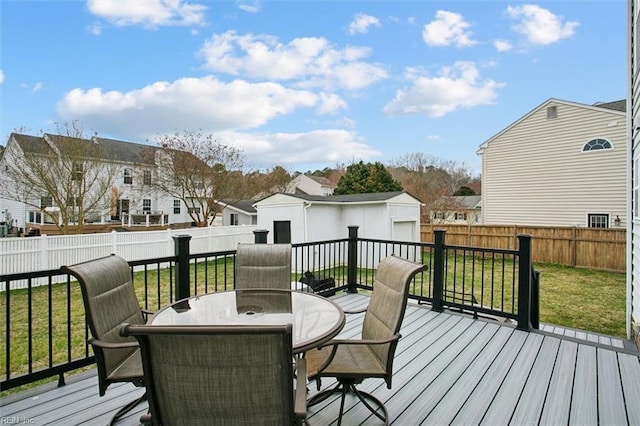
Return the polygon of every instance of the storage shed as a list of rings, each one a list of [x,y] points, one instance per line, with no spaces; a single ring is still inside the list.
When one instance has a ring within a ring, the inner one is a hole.
[[[348,234],[348,226],[359,226],[358,235],[362,238],[420,242],[420,215],[421,201],[406,192],[374,193],[324,196],[277,193],[258,201],[254,205],[257,211],[257,228],[268,230],[267,243],[298,243],[346,238]]]

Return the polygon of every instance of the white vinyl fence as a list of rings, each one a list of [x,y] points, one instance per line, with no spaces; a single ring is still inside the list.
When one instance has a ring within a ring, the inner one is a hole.
[[[105,256],[114,253],[129,261],[173,256],[175,252],[175,243],[173,237],[177,235],[191,235],[190,246],[190,253],[194,254],[230,250],[235,250],[239,242],[248,243],[254,242],[255,225],[241,225],[237,226],[227,226],[156,231],[116,232],[97,234],[90,234],[55,236],[45,236],[22,238],[0,238],[0,275],[56,269],[63,265],[69,265]]]

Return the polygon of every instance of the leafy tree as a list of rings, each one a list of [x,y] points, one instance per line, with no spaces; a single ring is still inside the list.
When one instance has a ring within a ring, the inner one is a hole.
[[[471,188],[469,186],[463,185],[452,195],[457,196],[469,196],[476,195],[475,191]]]
[[[228,203],[242,199],[246,190],[246,181],[243,173],[244,157],[242,151],[234,147],[223,144],[211,134],[205,134],[200,131],[189,130],[171,135],[162,135],[155,140],[161,148],[156,161],[158,166],[158,176],[152,181],[151,186],[180,200],[188,207],[189,215],[194,223],[200,227],[211,225],[216,217]]]
[[[69,225],[75,225],[78,233],[82,233],[85,221],[94,213],[103,213],[109,209],[111,188],[117,172],[115,164],[110,160],[111,154],[100,143],[98,137],[90,140],[84,138],[82,128],[77,121],[55,124],[58,135],[44,133],[42,137],[31,136],[14,133],[10,134],[11,149],[7,148],[2,158],[3,166],[3,176],[0,180],[0,191],[5,198],[21,202],[34,209],[38,209],[50,221],[56,225],[62,234],[68,234],[70,230]]]
[[[346,172],[340,179],[334,191],[334,195],[361,193],[370,193],[396,191],[402,191],[402,187],[398,181],[394,180],[389,172],[382,163],[378,162],[372,163],[365,163],[361,161],[347,166]]]

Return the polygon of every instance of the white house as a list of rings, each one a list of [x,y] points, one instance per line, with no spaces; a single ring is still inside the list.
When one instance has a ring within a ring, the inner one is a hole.
[[[481,195],[470,195],[468,196],[455,196],[447,197],[442,203],[447,206],[430,211],[430,219],[432,224],[479,224],[481,219]]]
[[[322,196],[277,193],[258,201],[254,205],[257,211],[257,228],[267,230],[267,242],[285,242],[298,243],[346,238],[348,234],[348,226],[358,226],[358,237],[402,241],[420,241],[420,215],[421,201],[406,192],[386,192],[378,193]]]
[[[640,348],[640,38],[640,0],[628,0],[628,35],[629,39],[628,62],[628,90],[627,123],[629,130],[628,155],[626,164],[624,169],[629,172],[627,176],[628,199],[627,208],[630,218],[627,229],[627,334],[635,338],[636,343]]]
[[[156,161],[160,148],[153,146],[95,137],[90,140],[78,139],[91,147],[95,146],[92,161],[98,161],[108,165],[112,173],[112,181],[104,195],[105,201],[99,210],[92,213],[91,217],[96,221],[112,220],[128,222],[135,218],[155,217],[159,224],[180,224],[191,223],[187,206],[182,202],[156,190],[151,189],[150,184],[157,168]],[[33,156],[42,155],[51,150],[55,150],[62,136],[46,134],[42,137],[11,133],[3,154],[0,158],[0,178],[6,182],[10,180],[3,172],[8,166],[24,156]],[[16,197],[11,197],[7,194],[0,194],[0,210],[8,212],[18,228],[24,228],[27,222],[44,223],[46,217],[40,213],[42,209],[54,212],[57,207],[48,194],[35,194],[28,204],[16,201]]]
[[[239,225],[257,225],[257,210],[253,205],[255,201],[251,200],[238,200],[240,201],[228,202],[224,202],[225,206],[222,211],[222,226]]]
[[[325,196],[332,195],[335,188],[335,185],[329,180],[323,177],[303,174],[298,174],[289,184],[285,192],[287,193],[307,195],[316,195]]]
[[[482,186],[481,223],[596,227],[623,227],[627,225],[626,182],[627,129],[626,114],[626,100],[588,105],[556,99],[549,99],[482,144],[477,152],[482,158]]]

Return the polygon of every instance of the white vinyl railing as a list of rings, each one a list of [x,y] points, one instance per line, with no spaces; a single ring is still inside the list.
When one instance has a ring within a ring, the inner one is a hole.
[[[190,246],[190,253],[204,253],[218,251],[235,250],[239,242],[248,243],[254,242],[255,225],[241,225],[154,231],[116,232],[97,234],[89,234],[19,238],[0,238],[0,275],[56,269],[63,265],[69,265],[105,256],[114,253],[129,261],[166,257],[175,255],[175,243],[173,237],[177,235],[191,235]]]

